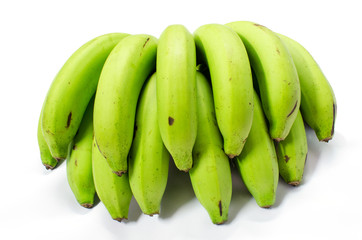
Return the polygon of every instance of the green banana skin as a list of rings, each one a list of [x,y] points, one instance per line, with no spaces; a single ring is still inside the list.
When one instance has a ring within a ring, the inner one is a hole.
[[[75,197],[80,205],[86,208],[92,208],[94,203],[95,189],[93,178],[92,169],[92,153],[93,131],[93,114],[94,98],[92,98],[87,108],[80,125],[78,132],[75,137],[72,144],[70,144],[69,153],[66,162],[67,168],[67,175],[68,183]]]
[[[275,143],[277,156],[278,160],[279,172],[284,181],[289,184],[295,186],[299,185],[302,180],[304,169],[306,159],[308,150],[307,139],[302,116],[299,110],[297,117],[286,139],[282,141]]]
[[[290,52],[297,70],[301,88],[301,112],[305,122],[314,130],[319,140],[322,141],[327,142],[333,138],[337,107],[336,100],[332,87],[321,70],[317,63],[308,51],[301,45],[297,42],[283,35],[279,34],[278,35],[284,43]]]
[[[157,39],[152,36],[143,34],[127,36],[113,49],[104,65],[100,78],[96,94],[94,110],[94,132],[97,145],[114,173],[120,176],[127,171],[127,160],[129,151],[132,143],[137,102],[143,84],[150,74],[155,71],[156,61]]]
[[[196,45],[198,61],[207,64],[210,71],[217,123],[223,137],[224,143],[224,150],[227,155],[232,158],[240,154],[244,145],[252,124],[253,110],[253,98],[252,75],[248,55],[243,43],[235,32],[223,25],[217,24],[209,24],[199,27],[194,33],[194,37]]]
[[[192,34],[182,25],[171,25],[164,30],[160,37],[157,52],[157,107],[158,111],[159,127],[164,144],[174,159],[175,164],[178,169],[187,172],[192,166],[192,151],[196,138],[197,131],[196,94],[196,52],[195,45]]]
[[[42,121],[42,129],[44,137],[49,147],[51,153],[54,158],[59,160],[67,158],[69,144],[73,139],[78,129],[85,111],[91,98],[94,94],[96,90],[99,77],[101,70],[106,59],[113,48],[121,39],[128,35],[123,33],[112,33],[97,37],[85,44],[76,51],[72,55],[65,63],[56,76],[51,85],[45,100]]]
[[[128,218],[129,207],[131,202],[132,194],[129,184],[128,174],[123,174],[121,177],[114,174],[108,164],[106,160],[100,152],[98,148],[94,139],[93,138],[92,151],[92,160],[93,178],[97,195],[106,208],[109,213],[113,219],[120,222],[124,219]]]
[[[153,74],[147,82],[141,94],[137,109],[135,135],[130,152],[129,159],[129,179],[131,190],[143,213],[150,215],[159,214],[161,202],[167,184],[169,163],[170,155],[164,145],[159,131],[157,113],[156,80],[156,74]]]
[[[39,118],[37,134],[38,144],[40,152],[40,155],[42,163],[45,167],[48,170],[52,170],[57,166],[58,162],[58,160],[54,159],[51,154],[48,146],[44,138],[41,125],[42,114],[42,110]]]
[[[254,92],[254,111],[253,124],[249,135],[241,155],[236,158],[235,164],[237,167],[244,183],[260,207],[267,208],[271,207],[275,203],[277,184],[278,186],[279,175],[278,164],[274,144],[268,132],[268,128],[261,104],[258,95]]]
[[[269,122],[269,129],[270,135],[275,141],[280,141],[286,138],[296,118],[301,101],[301,96],[298,75],[291,56],[284,44],[276,34],[264,26],[251,22],[243,21],[225,24],[234,30],[241,38],[247,50],[251,65],[255,72],[260,90],[261,100],[265,114]]]
[[[207,211],[211,219],[214,224],[221,224],[228,220],[228,214],[232,193],[232,184],[231,171],[228,157],[222,149],[223,145],[221,134],[217,126],[215,115],[211,88],[205,77],[201,73],[197,73],[197,89],[198,111],[198,131],[193,153],[194,164],[192,169],[190,169],[189,173],[192,185],[197,198]]]

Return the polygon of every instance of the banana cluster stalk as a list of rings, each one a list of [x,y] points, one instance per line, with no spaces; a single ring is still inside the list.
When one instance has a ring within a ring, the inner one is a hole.
[[[127,161],[133,138],[135,117],[138,98],[143,84],[149,75],[155,71],[156,63],[156,59],[157,39],[152,36],[143,34],[131,35],[124,38],[119,43],[111,52],[105,63],[99,79],[94,106],[94,132],[96,143],[101,153],[107,161],[114,173],[120,176],[127,171]]]
[[[150,215],[159,214],[160,210],[161,202],[166,186],[168,177],[168,172],[170,155],[164,145],[159,130],[157,112],[156,83],[156,74],[153,74],[147,82],[141,94],[137,110],[135,126],[135,135],[129,157],[129,178],[131,190],[143,213]]]
[[[197,130],[196,95],[196,53],[194,40],[192,35],[183,25],[171,25],[164,30],[159,39],[157,54],[157,103],[159,126],[163,142],[170,153],[174,161],[177,168],[187,172],[192,166],[192,150],[195,142]]]
[[[252,124],[253,98],[253,90],[251,69],[247,53],[243,43],[235,32],[223,25],[217,24],[208,24],[200,27],[194,32],[194,36],[199,60],[199,62],[206,64],[209,69],[211,78],[216,117],[218,126],[223,137],[225,153],[231,158],[237,156],[241,153]]]
[[[231,171],[228,157],[223,150],[222,137],[217,125],[215,115],[211,88],[206,78],[201,73],[197,73],[197,93],[198,115],[198,129],[196,141],[193,151],[194,166],[189,172],[190,177],[193,189],[197,198],[207,211],[211,219],[214,224],[222,224],[228,219],[228,215],[232,192],[232,186]]]
[[[69,185],[75,196],[77,200],[80,205],[86,208],[92,208],[94,203],[95,189],[93,180],[92,167],[92,153],[93,131],[93,112],[94,98],[92,98],[88,106],[84,115],[78,131],[74,139],[73,144],[70,145],[69,154],[66,161],[67,169],[67,177]]]
[[[78,203],[83,207],[92,208],[96,194],[114,220],[121,221],[128,218],[129,207],[133,195],[143,213],[149,215],[162,214],[161,204],[169,178],[169,164],[172,160],[180,171],[188,172],[195,195],[208,214],[213,224],[221,224],[228,220],[232,194],[231,167],[236,167],[246,187],[260,207],[268,208],[274,205],[280,176],[288,185],[297,186],[302,182],[308,149],[305,123],[311,127],[320,141],[327,142],[333,138],[336,118],[336,100],[331,86],[311,54],[298,42],[256,23],[245,21],[239,21],[226,24],[208,24],[198,27],[192,34],[181,24],[170,25],[162,33],[159,39],[147,34],[110,33],[97,37],[86,43],[71,55],[54,79],[43,104],[39,118],[37,135],[41,161],[46,169],[55,169],[65,158],[68,183]]]
[[[261,97],[261,100],[264,112],[269,122],[269,131],[272,138],[278,141],[285,139],[289,132],[296,118],[301,101],[300,85],[297,72],[288,50],[278,36],[269,29],[262,25],[251,22],[242,21],[225,24],[235,31],[240,37],[245,45],[250,61],[251,66],[255,72]]]

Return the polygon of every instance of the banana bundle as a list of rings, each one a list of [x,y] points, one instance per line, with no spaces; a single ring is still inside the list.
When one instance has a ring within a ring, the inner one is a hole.
[[[92,208],[96,194],[113,219],[119,221],[127,219],[131,197],[135,198],[143,213],[151,216],[160,213],[161,201],[167,185],[170,158],[178,169],[189,174],[196,197],[208,213],[212,222],[217,225],[227,221],[232,192],[231,168],[236,167],[246,187],[260,207],[268,208],[274,205],[279,176],[290,185],[296,186],[301,183],[308,149],[305,128],[305,123],[311,127],[320,141],[327,142],[333,138],[336,113],[336,102],[333,90],[316,62],[306,49],[294,40],[253,22],[241,21],[224,24],[209,24],[201,26],[192,34],[182,25],[169,25],[157,39],[152,35],[116,33],[102,35],[86,43],[69,58],[54,79],[43,104],[38,124],[38,141],[42,163],[48,169],[53,169],[65,160],[67,176],[70,187],[80,205],[86,208]]]

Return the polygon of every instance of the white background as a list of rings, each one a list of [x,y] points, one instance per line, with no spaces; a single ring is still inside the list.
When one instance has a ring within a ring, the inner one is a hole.
[[[33,1],[1,1],[0,6],[0,107],[0,145],[1,149],[0,170],[0,239],[201,239],[362,239],[362,189],[361,124],[360,120],[361,104],[361,59],[362,49],[361,26],[362,20],[357,1],[299,1],[217,1],[139,1],[135,0],[121,1]],[[313,132],[308,130],[309,151],[303,184],[294,188],[280,182],[275,206],[270,210],[260,209],[245,188],[235,171],[233,179],[233,193],[228,222],[220,226],[213,225],[205,211],[194,196],[188,176],[171,168],[171,176],[162,204],[161,215],[152,218],[142,214],[136,202],[132,200],[128,221],[120,223],[112,220],[102,203],[90,210],[84,209],[77,204],[67,183],[64,163],[52,172],[46,171],[41,163],[36,139],[37,123],[41,106],[52,80],[67,58],[80,46],[96,36],[111,32],[146,33],[158,37],[169,24],[182,23],[192,32],[205,23],[225,23],[238,20],[247,20],[256,22],[298,40],[310,51],[320,65],[335,91],[338,105],[338,111],[334,139],[327,144],[318,142]]]

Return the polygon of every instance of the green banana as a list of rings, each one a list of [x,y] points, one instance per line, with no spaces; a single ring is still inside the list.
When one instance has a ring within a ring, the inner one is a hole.
[[[273,142],[269,134],[267,125],[258,95],[254,92],[254,114],[252,127],[249,135],[241,155],[236,158],[235,164],[237,167],[244,183],[260,207],[267,208],[271,207],[275,203],[276,191],[278,183],[279,175],[277,158]]]
[[[209,67],[212,85],[217,123],[223,137],[224,143],[224,150],[227,155],[232,158],[240,154],[244,145],[252,124],[253,98],[252,75],[249,60],[244,45],[236,33],[226,26],[218,24],[208,24],[200,27],[194,32],[194,36],[197,52],[197,56],[201,62],[206,63]]]
[[[45,167],[48,170],[52,170],[57,166],[58,162],[58,160],[54,159],[51,154],[48,146],[45,140],[43,135],[41,122],[43,109],[41,112],[38,123],[38,127],[37,134],[38,144],[40,152],[41,159],[42,163]]]
[[[89,103],[80,125],[79,129],[69,149],[69,154],[66,161],[67,169],[67,177],[69,185],[75,197],[80,205],[86,208],[92,208],[94,203],[95,189],[93,178],[92,169],[92,152],[93,130],[93,114],[94,98],[92,98]]]
[[[325,76],[316,62],[307,50],[297,42],[283,35],[279,34],[278,35],[284,43],[290,52],[297,70],[301,88],[301,112],[304,120],[315,132],[320,142],[321,141],[327,142],[333,138],[336,115],[336,110],[337,106],[335,96],[332,88]]]
[[[255,72],[260,90],[261,100],[265,114],[269,122],[269,129],[270,135],[275,141],[280,141],[286,138],[296,118],[299,108],[301,102],[300,97],[300,87],[297,72],[292,59],[288,50],[278,36],[269,29],[264,26],[251,22],[243,21],[225,24],[234,30],[241,38],[247,50],[251,65]]]
[[[156,74],[153,74],[146,84],[141,94],[137,110],[135,126],[135,135],[129,155],[129,178],[131,190],[143,213],[150,215],[159,214],[161,202],[166,187],[168,176],[168,172],[170,155],[164,145],[159,130],[157,112],[156,81]]]
[[[207,211],[211,219],[214,224],[220,224],[224,222],[228,219],[228,214],[232,191],[232,186],[231,171],[228,157],[224,153],[222,148],[223,144],[221,134],[217,126],[213,103],[212,91],[210,86],[206,79],[201,73],[197,73],[198,128],[197,136],[193,152],[194,164],[193,168],[189,171],[190,178],[196,196]]]
[[[192,34],[182,25],[171,25],[164,30],[160,37],[157,52],[157,106],[160,132],[164,143],[166,147],[172,156],[177,168],[187,172],[192,166],[192,150],[195,142],[197,130],[196,97],[196,54],[195,45]]]
[[[286,139],[282,141],[275,143],[276,148],[276,152],[278,160],[279,172],[284,181],[289,184],[295,186],[299,185],[302,179],[303,175],[305,162],[307,155],[308,150],[307,139],[302,116],[299,110],[297,117]]]
[[[128,218],[129,207],[132,197],[132,193],[129,185],[129,181],[128,174],[124,174],[120,177],[112,173],[112,170],[109,166],[106,160],[100,152],[98,148],[94,139],[93,138],[92,149],[92,164],[93,178],[97,195],[106,208],[109,213],[113,219],[120,222],[124,219]]]
[[[114,173],[120,176],[127,171],[127,158],[132,143],[137,102],[143,84],[149,75],[155,70],[156,62],[157,39],[149,35],[140,34],[126,37],[113,49],[104,65],[100,78],[96,94],[94,110],[94,133],[97,145],[110,166]]]
[[[99,77],[101,70],[106,59],[113,48],[121,39],[128,35],[123,33],[112,33],[100,36],[88,42],[76,51],[72,55],[66,62],[60,70],[53,81],[46,97],[43,108],[42,127],[43,134],[53,157],[58,160],[65,159],[67,156],[69,144],[73,139],[78,129],[84,113],[91,98],[94,94],[96,90]]]

